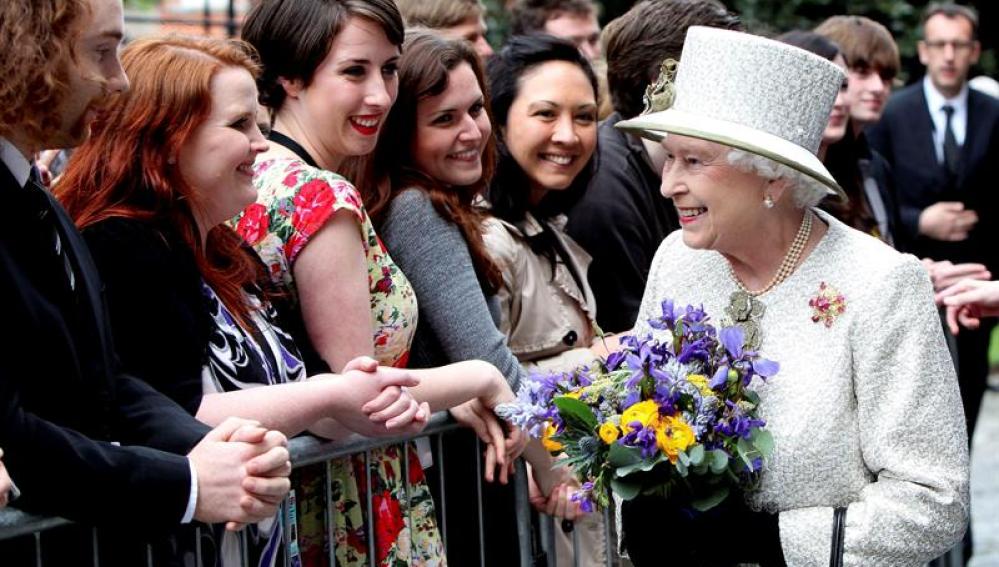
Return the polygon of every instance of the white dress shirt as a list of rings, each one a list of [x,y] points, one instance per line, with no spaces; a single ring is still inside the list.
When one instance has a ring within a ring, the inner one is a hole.
[[[943,147],[947,116],[943,109],[943,105],[950,105],[954,110],[951,120],[951,128],[954,134],[955,140],[959,146],[963,146],[966,136],[968,112],[968,85],[964,85],[956,97],[948,99],[933,86],[928,76],[923,78],[923,88],[933,125],[933,141],[937,159],[939,163],[944,164]]]
[[[30,174],[31,164],[18,148],[5,138],[0,137],[0,159],[12,174],[17,182],[22,186],[26,184]],[[188,459],[191,478],[189,500],[181,523],[188,523],[192,521],[195,511],[198,498],[198,479],[196,470],[192,461]]]

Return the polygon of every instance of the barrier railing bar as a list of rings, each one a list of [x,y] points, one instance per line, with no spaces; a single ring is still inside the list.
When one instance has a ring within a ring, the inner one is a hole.
[[[323,476],[324,484],[324,490],[326,506],[324,511],[329,547],[328,558],[330,567],[336,565],[336,551],[335,538],[336,528],[333,514],[331,478],[330,468],[331,464],[329,461],[324,464],[324,472]],[[301,530],[301,523],[299,520],[298,510],[296,510],[296,531]],[[295,500],[300,501],[297,494]]]
[[[97,528],[93,527],[91,530],[92,541],[93,559],[93,567],[100,567],[99,551],[98,542]]]
[[[241,555],[240,560],[240,564],[244,567],[249,567],[249,554],[247,536],[247,531],[250,527],[248,526],[236,534],[236,536],[240,543],[240,551]]]
[[[195,530],[195,559],[196,567],[203,567],[202,554],[202,542],[201,527],[196,525]]]
[[[405,523],[410,541],[410,556],[407,560],[412,561],[415,549],[414,540],[414,533],[412,513],[412,502],[410,493],[409,476],[409,442],[403,445],[403,455],[401,471],[403,482],[403,488],[406,507],[406,512]]]
[[[579,536],[580,526],[577,525],[576,528],[572,530],[573,564],[574,567],[580,567],[580,547]]]
[[[542,549],[545,554],[546,560],[548,567],[556,567],[556,554],[554,541],[555,531],[553,519],[549,516],[543,514],[539,516],[539,527]]]
[[[376,553],[373,504],[373,496],[374,488],[372,484],[371,463],[371,453],[369,449],[364,452],[364,465],[366,481],[367,495],[366,493],[367,517],[366,527],[368,536],[367,546],[368,548],[368,563],[369,567],[376,567]]]
[[[36,516],[13,509],[0,510],[0,540],[24,536],[62,526],[71,524],[73,522],[57,517],[44,517]]]
[[[481,459],[476,458],[476,476],[477,507],[479,553],[480,567],[485,567],[485,548],[484,523],[483,504],[482,481],[482,468]],[[482,453],[481,441],[476,435],[475,440],[475,454],[479,457]]]
[[[614,557],[613,553],[616,546],[616,529],[610,529],[614,524],[610,523],[615,520],[612,520],[610,512],[610,507],[606,507],[603,511],[605,543],[605,567],[613,567],[612,558]]]
[[[439,526],[443,544],[446,551],[447,547],[447,521],[446,504],[444,456],[443,436],[438,434],[436,439],[437,441],[437,461],[440,501],[440,514],[441,522]]]
[[[520,562],[522,566],[530,566],[532,561],[531,530],[531,509],[528,496],[527,473],[526,466],[521,458],[515,463],[516,471],[514,487],[515,499],[515,506],[518,515],[517,530],[519,545]]]
[[[331,441],[307,436],[297,437],[289,441],[289,447],[292,463],[296,468],[307,465],[326,461],[358,453],[365,450],[384,447],[410,441],[416,438],[433,436],[432,435],[461,428],[461,425],[453,421],[447,412],[439,412],[432,416],[423,432],[416,436],[403,435],[379,438],[368,438],[358,435],[352,435],[340,440]]]
[[[377,552],[374,524],[374,487],[372,481],[372,449],[397,444],[403,444],[403,458],[402,469],[407,510],[407,518],[412,538],[412,495],[408,484],[409,472],[409,442],[419,437],[436,437],[438,474],[437,479],[440,489],[440,499],[434,504],[440,508],[440,532],[446,549],[448,537],[444,441],[441,434],[461,427],[444,411],[432,416],[426,429],[417,436],[402,435],[376,439],[353,436],[337,441],[324,440],[311,437],[299,437],[289,441],[289,451],[295,468],[317,463],[324,463],[324,491],[329,502],[332,490],[330,460],[363,453],[365,462],[368,549],[369,553],[368,565],[376,566]],[[33,534],[36,554],[36,567],[42,567],[41,531],[73,523],[63,519],[38,517],[12,509],[0,510],[0,540]],[[523,461],[517,461],[516,466],[519,473],[515,478],[515,500],[518,510],[519,555],[523,565],[530,565],[533,553],[529,522],[519,516],[531,514],[527,490],[527,472]],[[485,565],[485,534],[481,459],[476,459],[475,469],[478,504],[477,510],[480,565]],[[540,515],[541,543],[548,565],[555,567],[557,560],[555,541],[555,524],[549,516]],[[336,563],[335,533],[336,527],[331,507],[325,510],[330,565]],[[195,561],[198,567],[202,565],[202,529],[196,526]],[[608,533],[605,543],[607,567],[613,566],[613,533]],[[94,564],[99,566],[99,553],[97,529],[92,530]],[[249,558],[246,538],[240,537],[242,563],[246,563]],[[152,546],[146,546],[146,564],[152,565],[154,553]],[[476,452],[481,456],[483,445],[476,436],[475,441]],[[573,549],[578,549],[580,535],[573,532]],[[609,512],[604,511],[605,525],[611,526]],[[573,562],[577,566],[580,561],[579,554],[575,552]]]

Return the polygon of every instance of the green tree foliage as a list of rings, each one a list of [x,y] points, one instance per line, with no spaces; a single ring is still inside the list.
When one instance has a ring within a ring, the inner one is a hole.
[[[845,14],[866,16],[885,25],[896,39],[902,56],[903,80],[909,81],[922,75],[923,70],[916,53],[916,45],[921,36],[920,18],[928,0],[723,0],[728,7],[741,15],[748,28],[753,32],[768,35],[792,29],[811,29],[830,15]],[[986,73],[994,76],[997,71],[995,28],[999,19],[999,7],[994,0],[978,0],[964,3],[975,7],[980,13],[980,25],[979,36],[985,50],[978,68],[972,70],[972,74]]]

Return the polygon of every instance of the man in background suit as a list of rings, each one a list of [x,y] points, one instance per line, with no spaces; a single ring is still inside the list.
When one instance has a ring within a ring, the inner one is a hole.
[[[91,123],[115,94],[129,88],[117,54],[123,35],[122,0],[4,0],[0,5],[0,189],[5,215],[0,227],[0,294],[5,332],[0,343],[0,441],[7,470],[22,493],[15,506],[32,513],[61,516],[86,523],[128,525],[155,532],[190,521],[248,523],[272,517],[288,489],[289,459],[284,436],[243,420],[231,419],[211,432],[165,396],[118,370],[98,276],[83,240],[61,207],[37,184],[29,159],[42,148],[75,146],[87,138]],[[5,563],[12,556],[0,550]]]
[[[931,4],[923,14],[923,38],[918,45],[919,58],[928,70],[923,80],[903,89],[890,99],[882,120],[867,131],[871,144],[889,160],[895,173],[902,226],[910,236],[912,252],[920,257],[942,261],[984,264],[993,275],[999,273],[999,187],[997,183],[999,152],[999,101],[967,87],[968,69],[978,60],[980,45],[976,39],[978,16],[971,8],[952,4]],[[957,337],[957,367],[970,440],[985,389],[988,370],[987,355],[991,325],[983,325],[979,330],[962,332]]]

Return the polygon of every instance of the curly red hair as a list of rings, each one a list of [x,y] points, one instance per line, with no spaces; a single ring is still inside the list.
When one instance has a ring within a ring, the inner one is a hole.
[[[33,141],[43,141],[60,129],[60,116],[52,110],[58,108],[68,92],[69,65],[74,55],[73,47],[82,30],[84,16],[90,12],[86,0],[3,0],[0,4],[0,90],[0,136],[8,137],[14,130]]]
[[[130,90],[120,95],[106,115],[93,123],[91,137],[76,150],[54,192],[81,229],[110,217],[167,220],[194,252],[203,277],[241,324],[246,325],[249,312],[242,290],[259,280],[258,264],[235,232],[224,224],[211,229],[203,246],[192,207],[198,206],[198,196],[172,163],[192,134],[209,116],[212,104],[211,81],[217,72],[226,67],[244,68],[256,78],[259,73],[252,46],[240,41],[175,35],[134,41],[122,52],[122,65],[131,82]]]

